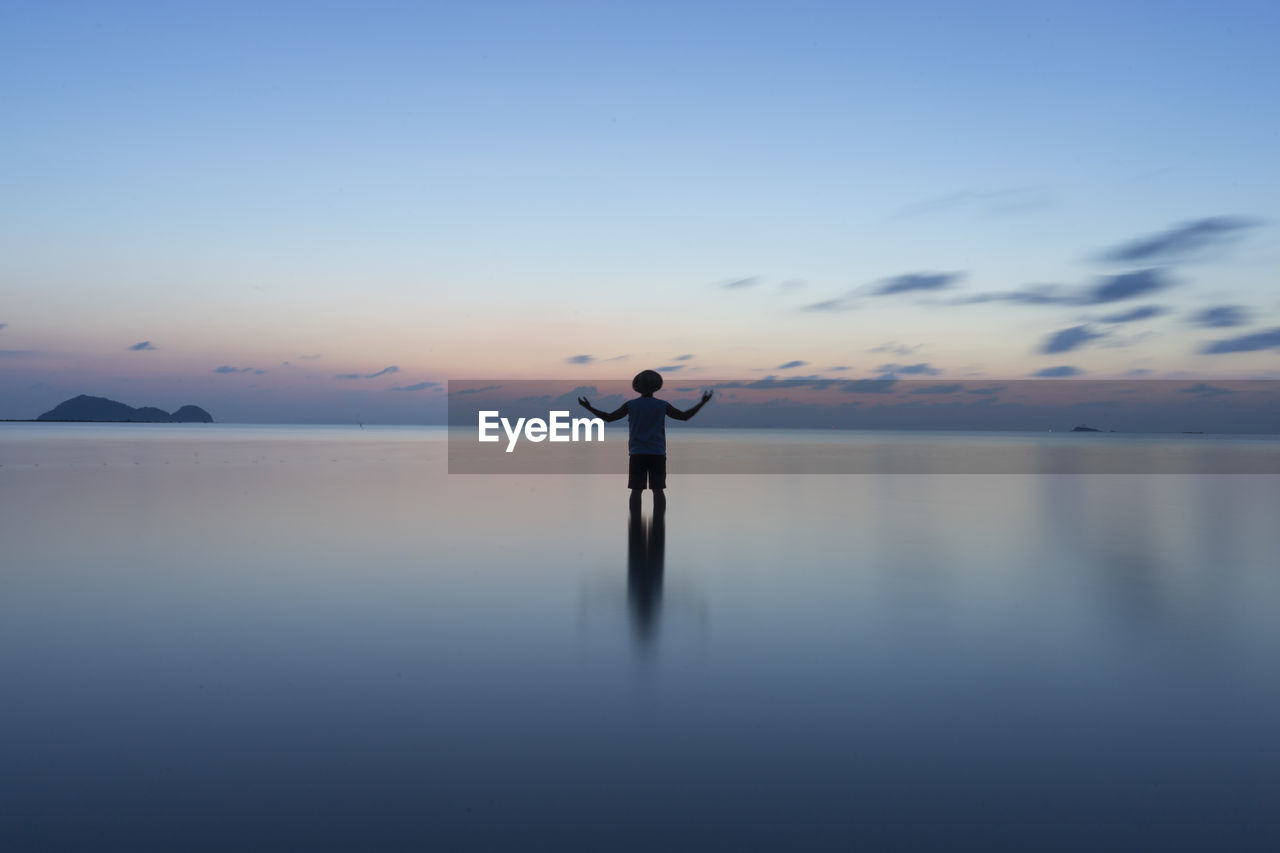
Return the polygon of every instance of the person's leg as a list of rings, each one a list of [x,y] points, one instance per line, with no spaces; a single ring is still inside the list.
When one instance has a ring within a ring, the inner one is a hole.
[[[665,491],[666,483],[666,456],[662,455],[652,458],[649,476],[649,486],[653,493],[653,502],[655,516],[666,511],[666,502]]]
[[[644,458],[639,455],[630,455],[629,460],[628,487],[630,491],[629,507],[632,515],[638,515],[641,510],[641,500],[642,492],[647,483],[647,472],[644,466]]]

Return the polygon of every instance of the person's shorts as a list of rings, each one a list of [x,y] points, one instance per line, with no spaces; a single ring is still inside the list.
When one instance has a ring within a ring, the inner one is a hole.
[[[648,488],[652,490],[661,490],[666,488],[666,455],[652,454],[631,454],[629,458],[629,469],[628,488],[633,490]]]

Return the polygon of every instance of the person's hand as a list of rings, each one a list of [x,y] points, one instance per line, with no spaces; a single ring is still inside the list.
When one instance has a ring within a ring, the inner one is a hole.
[[[700,402],[704,404],[711,399],[713,394],[712,390],[706,390],[703,394]]]
[[[580,396],[577,401],[582,406],[587,409],[591,409],[591,406],[588,400],[585,396]]]

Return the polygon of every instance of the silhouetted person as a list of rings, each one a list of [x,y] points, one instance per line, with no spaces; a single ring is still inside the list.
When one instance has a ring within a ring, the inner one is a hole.
[[[642,641],[649,642],[652,638],[661,607],[664,569],[665,531],[665,515],[658,510],[647,526],[638,510],[630,514],[628,522],[628,603],[636,636]]]
[[[712,397],[712,391],[704,392],[699,402],[687,410],[681,410],[652,395],[664,384],[661,375],[652,370],[644,370],[633,378],[632,387],[641,396],[625,403],[614,412],[606,413],[592,406],[586,397],[579,397],[578,402],[591,413],[607,422],[619,420],[624,416],[629,417],[629,470],[628,487],[631,491],[630,506],[632,513],[639,513],[642,492],[646,487],[653,491],[655,514],[665,509],[666,465],[665,420],[667,416],[684,421],[694,416]]]

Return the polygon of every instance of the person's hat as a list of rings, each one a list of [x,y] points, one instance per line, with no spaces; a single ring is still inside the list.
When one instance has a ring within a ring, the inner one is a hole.
[[[635,376],[632,382],[632,386],[635,391],[642,394],[655,392],[661,388],[663,384],[663,380],[660,374],[653,370],[644,370]]]

